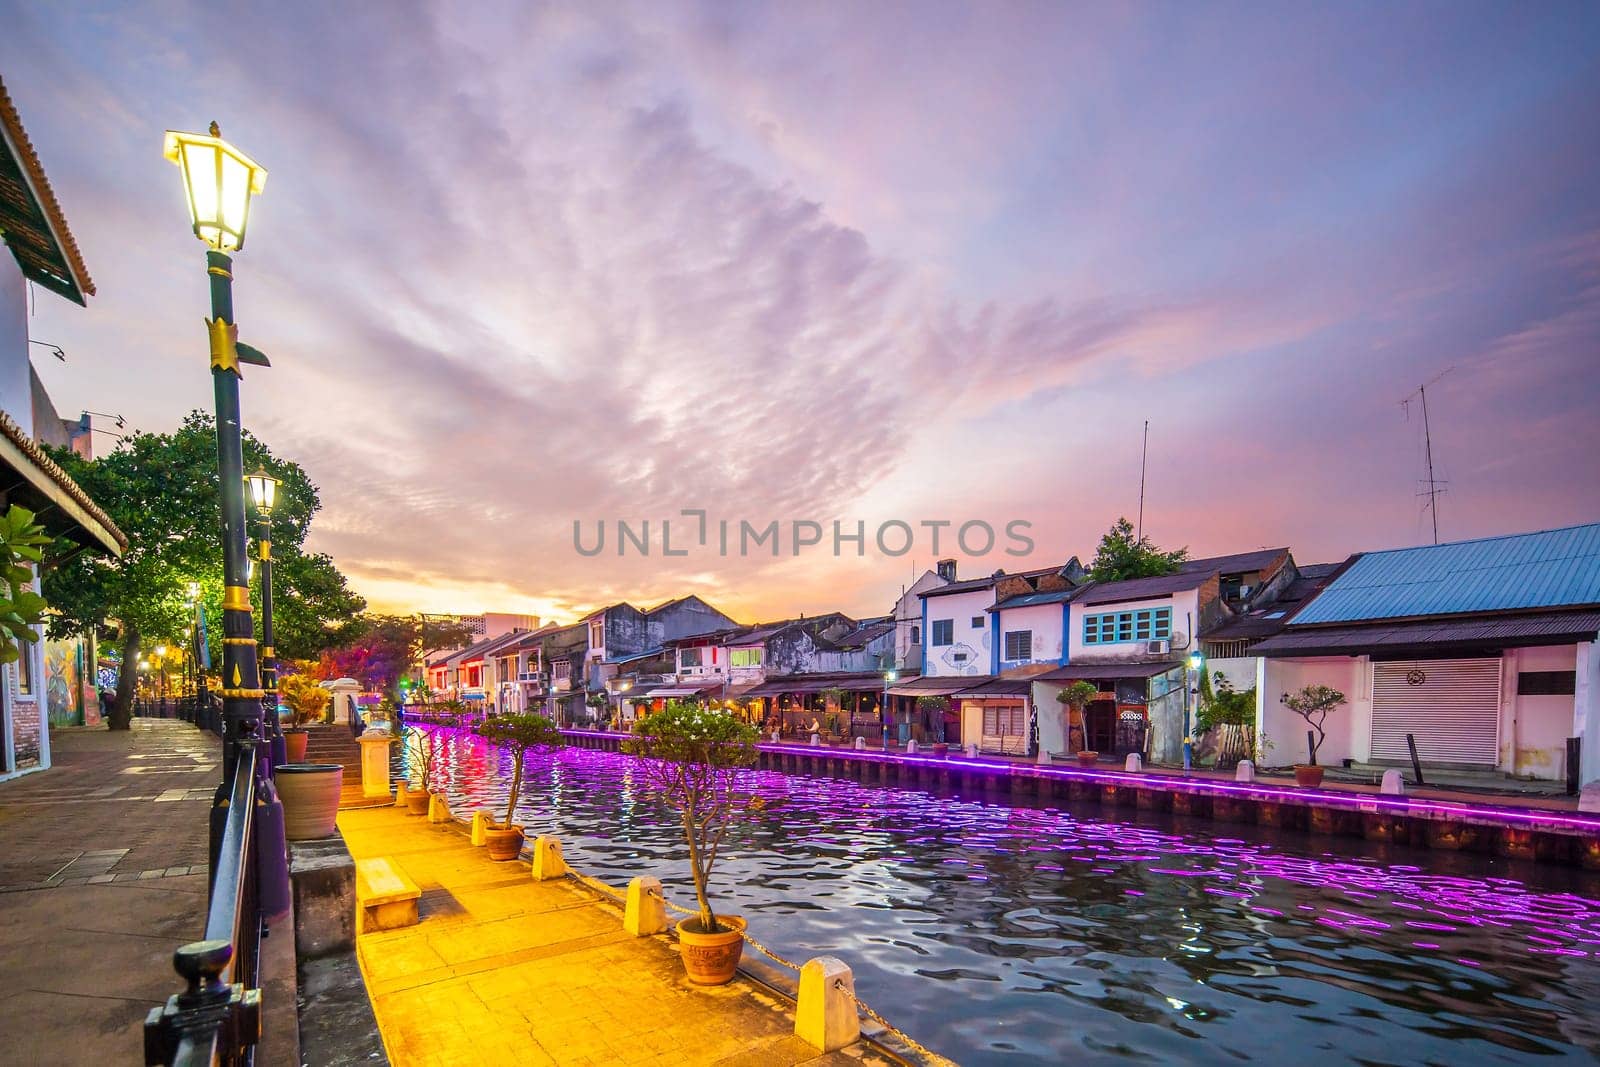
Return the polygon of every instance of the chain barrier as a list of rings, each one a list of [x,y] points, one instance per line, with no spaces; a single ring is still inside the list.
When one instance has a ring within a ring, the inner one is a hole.
[[[929,1067],[957,1067],[955,1062],[925,1047],[858,998],[841,979],[837,979],[834,987],[847,995],[861,1014],[870,1019],[912,1051]],[[625,893],[597,879],[582,874],[569,868],[567,872],[568,877],[598,892],[625,903]],[[782,957],[753,937],[746,931],[741,931],[743,940],[766,957],[798,974],[802,969],[801,965]],[[672,902],[657,888],[651,888],[648,894],[661,900],[670,911],[689,916],[698,914],[698,910],[683,907]]]

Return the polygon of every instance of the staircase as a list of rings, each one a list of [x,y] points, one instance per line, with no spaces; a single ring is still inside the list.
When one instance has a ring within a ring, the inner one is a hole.
[[[339,764],[344,768],[340,804],[340,808],[364,806],[385,802],[369,800],[363,796],[361,773],[361,746],[347,724],[319,725],[308,726],[306,763]]]

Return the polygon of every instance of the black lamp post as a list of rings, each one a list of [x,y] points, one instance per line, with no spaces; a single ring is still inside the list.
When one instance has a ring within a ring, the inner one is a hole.
[[[207,135],[167,131],[164,143],[165,156],[181,167],[194,234],[208,246],[207,258],[212,317],[208,322],[210,362],[215,398],[224,571],[222,692],[224,720],[224,764],[221,797],[225,797],[243,744],[254,744],[259,738],[262,696],[247,577],[247,541],[239,400],[240,362],[265,363],[259,353],[237,343],[237,325],[233,308],[230,252],[243,248],[252,195],[262,192],[267,171],[222,138],[215,122]],[[214,812],[214,842],[217,829]]]
[[[884,684],[881,713],[882,725],[882,751],[886,753],[890,752],[890,731],[894,725],[894,721],[891,705],[890,686],[897,680],[898,674],[896,670],[891,669],[884,672]]]
[[[270,520],[279,483],[263,466],[247,478],[250,494],[260,520],[258,532],[262,614],[260,658],[260,671],[264,695],[262,703],[266,736],[271,742],[273,767],[286,761],[286,746],[277,712],[275,651],[274,647],[271,536]]]

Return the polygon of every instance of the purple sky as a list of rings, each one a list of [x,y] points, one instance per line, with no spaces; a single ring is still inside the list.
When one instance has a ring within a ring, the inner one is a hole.
[[[1202,555],[1288,543],[1302,563],[1424,540],[1420,414],[1399,401],[1428,380],[1444,539],[1600,520],[1600,8],[1592,4],[1124,4],[501,5],[476,4],[6,5],[0,65],[101,290],[87,311],[41,295],[32,331],[71,357],[36,362],[64,415],[89,407],[159,431],[209,403],[202,248],[187,233],[177,171],[159,156],[164,128],[203,129],[210,120],[272,171],[236,269],[240,332],[275,360],[244,379],[246,424],[312,473],[326,505],[312,537],[380,607],[440,610],[525,609],[562,618],[585,606],[698,592],[744,618],[826,610],[879,613],[933,553],[925,528],[910,555],[731,558],[576,554],[572,521],[663,519],[695,506],[736,521],[1030,520],[1035,553],[963,560],[963,574],[1086,558],[1106,525],[1137,508],[1140,424],[1151,420],[1146,532]]]

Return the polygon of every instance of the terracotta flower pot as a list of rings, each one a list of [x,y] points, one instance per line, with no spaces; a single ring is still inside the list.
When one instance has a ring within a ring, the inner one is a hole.
[[[406,799],[408,814],[415,816],[425,816],[428,812],[431,795],[427,789],[417,789],[407,791]]]
[[[1319,765],[1295,765],[1294,770],[1297,786],[1304,788],[1314,788],[1322,785],[1324,776],[1324,768]]]
[[[949,752],[949,744],[941,742],[933,744],[932,751],[934,757],[942,759],[947,757]]]
[[[274,769],[274,784],[284,811],[285,833],[288,840],[308,840],[327,837],[334,833],[342,783],[343,767],[337,764],[286,763]]]
[[[304,763],[308,744],[308,731],[304,728],[295,727],[283,729],[286,747],[286,763]]]
[[[680,954],[689,980],[695,984],[714,985],[725,984],[733,978],[742,955],[745,920],[736,916],[718,916],[718,922],[727,929],[716,933],[707,934],[699,931],[700,917],[696,915],[681,920],[676,927],[680,948]]]
[[[514,825],[510,828],[490,827],[486,828],[486,847],[490,859],[496,861],[510,861],[518,858],[525,839],[522,827]]]
[[[1097,762],[1100,754],[1096,751],[1083,750],[1076,754],[1078,763],[1082,767],[1093,767]]]

